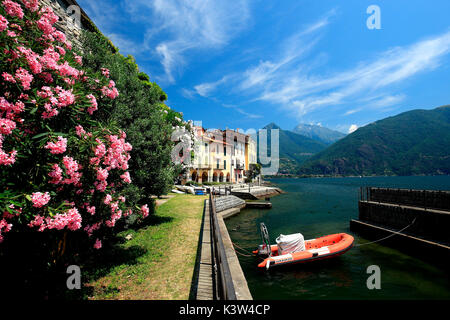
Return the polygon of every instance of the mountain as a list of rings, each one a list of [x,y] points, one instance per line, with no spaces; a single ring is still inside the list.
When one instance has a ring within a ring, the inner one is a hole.
[[[346,134],[324,127],[318,125],[304,124],[298,124],[293,130],[293,132],[324,143],[327,144],[331,144],[340,139],[346,136]]]
[[[391,175],[450,174],[450,106],[443,106],[430,110],[413,110],[375,122],[360,128],[321,152],[315,155],[302,165],[298,173],[309,174],[344,175]]]
[[[273,123],[271,123],[262,129],[267,129],[267,143],[268,153],[270,156],[271,142],[271,129],[279,129],[279,141],[280,173],[295,173],[299,168],[301,163],[308,159],[313,155],[320,151],[324,150],[327,146],[326,144],[312,139],[281,128]]]

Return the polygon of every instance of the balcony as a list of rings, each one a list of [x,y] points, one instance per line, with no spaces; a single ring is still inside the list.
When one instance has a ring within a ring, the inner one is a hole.
[[[217,170],[225,170],[227,169],[222,162],[222,164],[215,164],[209,163],[211,164],[192,164],[191,167],[192,169],[203,170],[201,169],[206,170],[212,169]]]
[[[214,167],[214,165],[212,164],[202,163],[204,164],[193,163],[191,166],[191,168],[196,169],[210,169]]]

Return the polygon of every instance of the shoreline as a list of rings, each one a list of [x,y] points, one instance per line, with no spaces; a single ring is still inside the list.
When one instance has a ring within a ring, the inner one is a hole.
[[[366,178],[387,177],[432,177],[443,176],[450,177],[450,175],[444,174],[429,175],[425,174],[407,175],[295,175],[285,174],[287,175],[282,174],[284,175],[266,176],[264,177],[265,181],[269,181],[273,179],[291,179],[293,178],[297,179],[320,178]]]

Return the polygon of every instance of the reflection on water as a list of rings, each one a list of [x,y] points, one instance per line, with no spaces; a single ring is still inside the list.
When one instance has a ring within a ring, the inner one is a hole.
[[[381,242],[359,247],[355,247],[340,257],[333,259],[266,270],[257,268],[260,258],[238,255],[243,270],[247,279],[250,290],[254,299],[450,299],[450,281],[448,272],[440,267],[385,246]],[[355,244],[364,243],[368,241],[351,232],[349,228],[349,220],[358,217],[359,186],[444,190],[450,190],[450,176],[437,176],[435,177],[383,177],[359,178],[273,179],[272,182],[288,193],[270,199],[273,205],[271,210],[253,209],[243,210],[240,214],[226,220],[227,225],[232,241],[247,251],[255,250],[260,241],[259,223],[264,222],[268,228],[272,243],[278,235],[301,232],[306,239],[316,238],[323,235],[344,232],[351,234],[355,237]],[[370,274],[365,273],[369,265],[378,265],[381,270],[381,290],[367,290],[366,282]]]

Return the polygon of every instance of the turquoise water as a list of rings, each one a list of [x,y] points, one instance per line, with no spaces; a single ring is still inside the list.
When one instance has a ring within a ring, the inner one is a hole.
[[[243,270],[248,282],[249,288],[254,299],[450,299],[450,281],[449,272],[440,267],[385,246],[381,242],[360,247],[356,246],[342,256],[322,262],[298,265],[266,271],[256,267],[261,260],[256,257],[238,255]],[[349,220],[358,217],[359,186],[369,186],[439,190],[450,190],[450,176],[415,177],[405,177],[335,178],[285,179],[272,179],[271,182],[288,193],[271,198],[273,208],[269,210],[245,209],[239,214],[226,220],[226,224],[233,242],[238,246],[248,251],[254,250],[260,242],[259,227],[260,222],[264,222],[268,228],[272,244],[280,234],[302,233],[306,239],[316,238],[322,235],[344,232],[351,234],[355,237],[355,244],[361,244],[369,241],[349,231]],[[370,275],[366,271],[369,265],[378,265],[381,271],[381,290],[368,290],[366,282]]]

